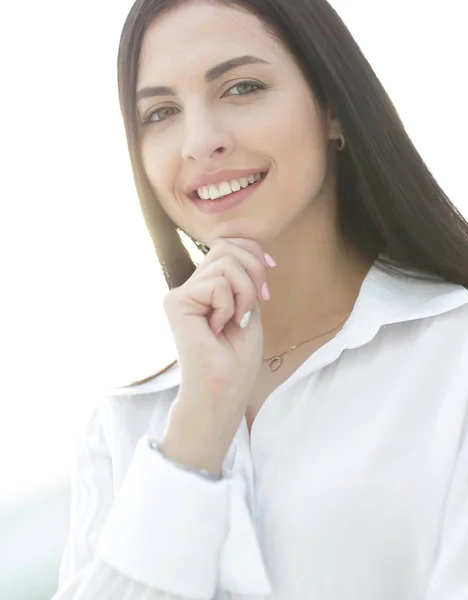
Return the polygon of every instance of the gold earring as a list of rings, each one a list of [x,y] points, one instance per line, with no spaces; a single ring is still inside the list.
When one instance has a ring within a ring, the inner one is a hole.
[[[346,143],[343,133],[340,133],[340,140],[339,144],[336,147],[337,151],[341,151],[344,150]]]

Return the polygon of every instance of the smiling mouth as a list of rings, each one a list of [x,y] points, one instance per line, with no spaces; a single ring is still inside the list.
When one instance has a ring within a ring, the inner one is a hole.
[[[239,190],[235,191],[231,191],[230,193],[222,195],[217,198],[213,199],[209,198],[206,200],[200,197],[197,190],[195,190],[187,196],[192,200],[199,200],[209,202],[215,202],[220,201],[231,196],[240,192],[243,190],[247,189],[253,185],[262,181],[268,175],[268,171],[260,173],[260,179],[252,183],[250,183],[245,187],[243,187]]]
[[[261,186],[266,178],[268,172],[252,184],[240,189],[239,191],[224,195],[214,200],[210,199],[206,200],[202,199],[196,193],[196,197],[192,199],[192,202],[200,211],[209,215],[219,215],[231,210],[250,199],[255,194],[257,189]]]

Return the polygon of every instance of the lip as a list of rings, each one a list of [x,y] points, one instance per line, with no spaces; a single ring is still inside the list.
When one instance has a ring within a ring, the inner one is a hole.
[[[246,169],[228,170],[220,171],[216,173],[202,175],[192,180],[185,190],[186,195],[193,199],[198,198],[197,189],[201,187],[212,185],[217,185],[222,183],[231,181],[234,179],[238,179],[259,173],[266,174],[269,169],[257,167],[259,168]]]
[[[261,185],[265,180],[267,175],[265,173],[261,179],[245,188],[216,200],[204,200],[198,197],[198,193],[194,192],[196,197],[192,197],[192,201],[197,207],[201,211],[208,214],[217,214],[231,209],[246,201]]]

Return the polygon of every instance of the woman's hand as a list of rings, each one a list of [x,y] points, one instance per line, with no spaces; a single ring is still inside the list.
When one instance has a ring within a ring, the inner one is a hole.
[[[209,436],[217,429],[218,443],[223,452],[228,448],[245,412],[259,373],[263,354],[263,334],[259,304],[260,298],[267,299],[265,288],[267,273],[264,251],[256,241],[241,238],[218,238],[213,243],[206,257],[189,280],[166,295],[164,303],[178,353],[178,358],[181,368],[181,385],[178,396],[171,411],[171,418],[177,413],[179,423],[184,422],[185,436],[177,435],[186,439],[187,429],[195,429],[194,419],[206,424],[207,445],[205,451],[209,450]]]
[[[236,390],[243,391],[242,396],[247,396],[256,379],[261,365],[263,346],[263,334],[258,301],[262,296],[262,289],[267,277],[267,268],[261,246],[256,241],[240,238],[219,238],[214,241],[210,250],[195,272],[186,283],[168,293],[163,302],[175,341],[182,372],[182,387],[188,390],[198,389],[215,396]]]

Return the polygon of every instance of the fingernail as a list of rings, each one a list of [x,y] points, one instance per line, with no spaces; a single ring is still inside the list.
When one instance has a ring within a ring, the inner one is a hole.
[[[270,294],[268,286],[269,285],[265,282],[264,282],[261,289],[262,296],[264,299],[265,300],[270,300]]]
[[[241,328],[244,329],[246,328],[250,320],[251,316],[251,311],[245,313],[241,320],[240,325]]]
[[[277,266],[276,262],[274,260],[269,254],[265,253],[264,256],[265,261],[268,266],[272,267],[272,268]]]

